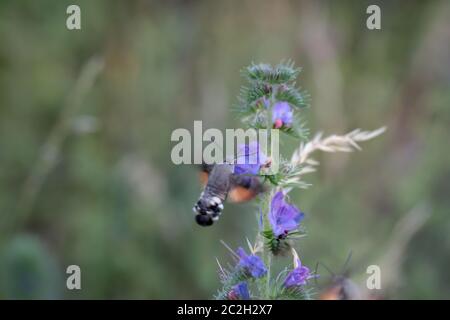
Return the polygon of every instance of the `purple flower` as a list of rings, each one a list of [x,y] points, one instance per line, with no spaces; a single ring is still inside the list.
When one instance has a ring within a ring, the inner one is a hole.
[[[266,267],[264,265],[263,261],[257,256],[253,254],[251,255],[247,255],[243,248],[239,247],[237,250],[237,253],[240,259],[238,265],[241,269],[242,268],[248,273],[255,278],[259,278],[265,275],[267,271]]]
[[[284,287],[289,288],[301,286],[306,284],[308,279],[315,277],[311,275],[310,270],[306,266],[302,266],[300,261],[298,258],[297,261],[298,266],[289,273],[286,278],[284,282]]]
[[[267,161],[267,157],[260,150],[259,145],[257,141],[253,141],[248,144],[243,144],[238,146],[238,156],[236,160],[236,164],[234,166],[234,174],[258,174],[261,167]]]
[[[293,112],[291,108],[287,102],[281,101],[282,102],[278,102],[273,106],[272,115],[272,122],[274,126],[274,128],[278,129],[284,126],[288,127],[292,124],[293,120]]]
[[[245,282],[241,282],[236,285],[232,287],[228,294],[228,299],[231,300],[249,300],[250,296],[247,283]]]
[[[304,214],[296,207],[287,203],[284,199],[284,194],[280,191],[274,195],[272,199],[271,204],[269,215],[269,220],[273,230],[274,236],[278,238],[286,236],[289,232],[298,228],[300,222],[303,218]]]

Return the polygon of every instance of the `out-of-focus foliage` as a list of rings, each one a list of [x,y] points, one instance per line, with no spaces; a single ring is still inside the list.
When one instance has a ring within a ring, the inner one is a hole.
[[[350,250],[354,253],[350,265],[355,281],[364,286],[367,265],[380,264],[384,298],[447,298],[450,291],[450,218],[450,155],[447,145],[450,134],[450,5],[449,1],[376,1],[382,9],[382,30],[369,31],[365,26],[369,1],[57,1],[0,1],[0,298],[211,298],[218,286],[215,257],[227,261],[227,251],[220,243],[221,238],[234,247],[242,245],[255,220],[251,205],[228,205],[219,223],[210,228],[197,227],[190,210],[200,191],[194,166],[174,166],[170,160],[172,130],[181,127],[193,129],[193,120],[203,120],[204,127],[231,128],[239,126],[230,111],[243,80],[239,76],[242,66],[263,61],[273,63],[290,58],[303,69],[298,84],[312,95],[311,108],[301,110],[312,132],[344,133],[357,127],[370,130],[385,125],[389,128],[382,137],[364,145],[364,152],[347,155],[320,155],[320,172],[307,177],[314,187],[290,196],[306,214],[308,236],[301,241],[301,254],[307,266],[319,261],[338,271]],[[430,216],[422,227],[399,245],[398,222],[413,209]],[[82,290],[73,292],[65,289],[66,266],[77,263],[82,269]],[[66,6],[75,3],[81,7],[82,31],[66,30]],[[282,147],[292,151],[296,146],[293,139]],[[326,271],[320,269],[321,281],[326,281]]]

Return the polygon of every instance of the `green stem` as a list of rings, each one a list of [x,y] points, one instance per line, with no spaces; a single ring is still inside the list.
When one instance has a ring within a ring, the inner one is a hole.
[[[272,254],[266,245],[266,239],[261,235],[264,244],[262,253],[263,261],[267,268],[267,273],[264,284],[263,288],[264,292],[264,298],[269,299],[270,294],[271,272],[271,256]],[[272,194],[270,193],[262,207],[262,216],[263,214],[262,223],[262,232],[270,229],[270,224],[268,216],[268,213],[270,209],[270,201]],[[268,134],[267,145],[271,147],[271,138],[272,118],[272,110],[274,103],[274,91],[272,88],[272,93],[268,110],[267,123],[267,128]],[[260,293],[263,293],[262,289]]]
[[[263,244],[262,253],[263,262],[267,268],[267,274],[265,278],[265,281],[260,291],[264,296],[265,299],[269,299],[270,290],[271,276],[271,272],[272,254],[266,242],[268,240],[261,234],[265,231],[270,230],[270,224],[268,216],[268,213],[270,209],[270,200],[272,196],[271,192],[264,200],[262,207],[263,212],[262,223],[262,228],[260,236],[262,240]]]

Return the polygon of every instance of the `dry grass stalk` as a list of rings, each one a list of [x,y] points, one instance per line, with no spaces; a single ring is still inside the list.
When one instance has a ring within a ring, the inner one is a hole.
[[[300,147],[294,152],[291,158],[291,166],[299,168],[295,175],[286,181],[286,184],[299,183],[302,175],[316,171],[316,168],[320,163],[311,158],[312,153],[318,150],[326,152],[352,152],[355,150],[362,150],[358,143],[359,142],[370,140],[382,134],[386,130],[385,126],[373,131],[362,131],[361,129],[357,129],[345,135],[332,135],[322,139],[322,133],[318,133],[313,139],[306,143],[301,143]],[[289,187],[284,189],[287,193],[290,189]]]

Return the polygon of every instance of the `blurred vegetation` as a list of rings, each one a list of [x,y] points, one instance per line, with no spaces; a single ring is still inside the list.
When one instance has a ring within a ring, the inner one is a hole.
[[[307,177],[314,187],[294,194],[293,200],[307,214],[304,224],[308,232],[299,249],[304,263],[311,266],[321,261],[337,272],[350,251],[354,252],[350,265],[355,281],[364,286],[367,265],[382,264],[383,298],[450,298],[450,264],[450,154],[447,143],[450,135],[450,3],[446,1],[267,1],[62,1],[2,0],[0,10],[0,298],[211,298],[219,286],[215,258],[228,262],[228,252],[220,243],[221,238],[235,248],[254,236],[257,226],[252,205],[228,205],[219,224],[206,229],[195,225],[191,209],[200,191],[195,167],[171,165],[171,130],[181,127],[192,129],[194,120],[203,120],[205,127],[230,128],[240,126],[230,110],[242,82],[238,71],[252,61],[274,63],[290,58],[303,68],[299,84],[312,95],[311,107],[303,112],[312,132],[344,133],[358,127],[370,130],[386,125],[389,131],[380,138],[363,145],[365,151],[347,155],[318,155],[320,171]],[[412,210],[429,216],[424,225],[411,233],[403,245],[396,245],[399,223]],[[382,31],[369,31],[365,26],[367,5],[377,3],[382,9]],[[82,271],[82,291],[68,291],[65,287],[67,265],[78,264]],[[75,3],[81,7],[82,31],[66,30],[66,6]],[[292,139],[282,147],[288,155],[298,142]],[[326,270],[318,269],[323,282],[328,278]]]

